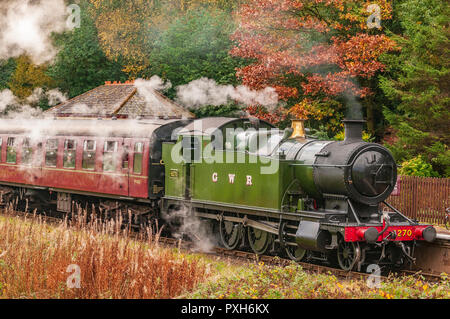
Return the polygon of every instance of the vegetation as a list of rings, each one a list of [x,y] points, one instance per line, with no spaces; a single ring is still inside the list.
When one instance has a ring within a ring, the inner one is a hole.
[[[309,274],[303,271],[302,267],[294,262],[287,267],[273,266],[267,266],[262,263],[247,265],[235,272],[218,280],[202,283],[197,290],[187,295],[186,298],[211,298],[218,299],[227,298],[260,299],[264,298],[277,299],[318,299],[350,299],[355,298],[388,299],[422,298],[431,299],[442,298],[449,299],[450,295],[449,291],[450,283],[447,276],[443,275],[441,283],[431,284],[411,276],[400,278],[391,277],[387,280],[381,280],[379,288],[371,288],[365,280],[341,281],[331,274]]]
[[[406,160],[421,155],[421,159],[432,165],[434,169],[441,175],[450,177],[450,152],[449,148],[450,138],[448,125],[450,121],[449,96],[450,58],[449,53],[450,46],[449,39],[450,32],[448,22],[450,11],[448,4],[437,0],[426,1],[414,0],[405,0],[398,7],[398,20],[402,27],[402,34],[393,34],[392,38],[402,46],[402,52],[397,55],[387,55],[385,59],[390,69],[389,75],[380,77],[380,86],[385,94],[394,102],[393,107],[385,107],[384,115],[396,132],[397,140],[389,146],[398,160]]]
[[[67,93],[70,98],[81,94],[102,84],[108,80],[124,81],[129,77],[122,71],[122,67],[119,63],[109,60],[101,48],[98,38],[98,32],[92,19],[87,10],[88,4],[85,5],[81,11],[81,19],[80,28],[77,28],[73,31],[59,35],[55,35],[55,44],[59,51],[55,61],[48,69],[48,74],[53,78],[55,82],[54,86]]]
[[[293,262],[286,267],[266,265],[254,262],[239,264],[199,254],[191,254],[158,246],[158,235],[146,241],[138,241],[117,228],[117,223],[102,224],[93,222],[86,225],[83,221],[85,216],[81,215],[71,226],[47,224],[37,217],[26,220],[19,217],[0,216],[0,298],[245,298],[303,298],[307,299],[326,298],[369,298],[380,299],[405,298],[450,299],[450,283],[448,275],[442,274],[440,283],[428,283],[418,275],[399,278],[392,277],[382,280],[379,287],[371,288],[365,280],[339,280],[331,274],[310,274],[304,271],[301,266]],[[80,267],[79,288],[77,288],[76,266]]]
[[[434,171],[432,165],[428,163],[423,159],[421,155],[403,162],[399,171],[399,175],[415,176],[428,177],[438,177],[438,173]]]
[[[168,93],[170,97],[174,97],[175,87],[192,81],[202,77],[213,79],[219,84],[236,84],[235,68],[243,65],[242,61],[229,55],[228,51],[232,45],[230,35],[234,29],[234,24],[228,12],[203,8],[189,10],[182,16],[178,18],[163,32],[155,40],[149,56],[152,63],[148,71],[147,77],[155,74],[165,79],[169,79],[173,86]]]
[[[116,231],[113,223],[105,226],[99,230],[94,225],[80,230],[63,226],[51,226],[37,220],[25,222],[21,218],[0,217],[0,298],[172,298],[193,289],[207,274],[206,264],[194,258],[187,258],[176,251],[159,247],[157,241],[151,240],[145,243],[136,241],[126,236],[122,236]],[[80,288],[77,288],[76,267],[80,267]],[[74,286],[68,286],[68,282]]]
[[[400,163],[419,159],[433,168],[426,176],[450,177],[449,122],[449,29],[447,21],[450,9],[446,2],[435,0],[375,0],[367,1],[345,0],[310,1],[300,0],[231,0],[187,0],[183,1],[167,0],[154,1],[144,0],[117,1],[105,0],[80,0],[81,12],[81,27],[68,32],[53,35],[54,45],[59,52],[55,60],[45,65],[33,65],[28,57],[22,56],[0,61],[0,90],[11,89],[19,98],[26,99],[38,86],[46,90],[58,87],[71,98],[101,84],[106,80],[119,81],[150,77],[156,74],[173,85],[165,94],[173,99],[176,91],[175,87],[203,77],[214,79],[219,84],[246,85],[253,89],[261,89],[270,86],[275,88],[282,102],[280,108],[270,110],[258,105],[245,106],[233,104],[221,106],[207,106],[193,111],[198,116],[236,116],[243,107],[245,112],[284,127],[288,125],[291,117],[307,118],[311,129],[322,131],[323,136],[340,140],[343,128],[341,120],[346,117],[364,117],[367,121],[367,132],[373,141],[385,143]],[[373,24],[369,5],[378,5],[380,9],[380,24]],[[45,100],[33,106],[46,108]],[[411,170],[404,169],[403,174],[416,174]]]

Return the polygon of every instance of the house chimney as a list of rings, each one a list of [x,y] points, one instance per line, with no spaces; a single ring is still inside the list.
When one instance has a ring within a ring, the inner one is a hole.
[[[303,139],[305,138],[305,130],[304,125],[305,119],[293,119],[292,122],[291,127],[293,131],[290,137],[290,138]]]
[[[351,143],[363,141],[362,136],[363,126],[366,121],[364,120],[353,120],[345,119],[343,121],[345,129],[345,136],[344,143]]]

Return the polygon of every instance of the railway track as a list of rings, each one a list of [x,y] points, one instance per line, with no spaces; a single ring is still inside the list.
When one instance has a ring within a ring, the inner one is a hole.
[[[210,252],[200,252],[204,254],[228,258],[243,262],[262,262],[266,265],[282,266],[286,266],[294,262],[289,259],[277,256],[265,255],[256,255],[255,253],[241,250],[230,250],[220,247],[213,247]],[[351,271],[347,271],[340,269],[317,264],[301,262],[296,262],[301,266],[303,270],[309,273],[322,274],[331,274],[338,278],[345,280],[367,280],[371,274],[367,273]],[[7,212],[0,210],[0,214],[8,216],[16,216],[29,219],[30,215],[33,220],[39,219],[48,224],[59,225],[65,221],[57,217],[34,213],[27,213],[8,210]],[[195,250],[195,243],[179,239],[166,237],[158,237],[158,243],[166,246],[179,248],[189,252],[199,252]],[[401,276],[414,276],[426,281],[433,282],[438,282],[442,279],[440,275],[420,271],[406,270],[402,270],[388,275]],[[142,240],[142,235],[136,232],[128,232],[126,235],[135,240]],[[387,275],[380,277],[381,280],[388,279]]]

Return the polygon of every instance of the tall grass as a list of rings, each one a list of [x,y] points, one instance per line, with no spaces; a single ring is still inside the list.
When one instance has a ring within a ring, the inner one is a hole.
[[[146,231],[146,241],[137,241],[129,236],[127,231],[120,230],[118,221],[103,223],[94,218],[88,224],[85,217],[75,219],[75,225],[68,226],[66,222],[59,225],[48,225],[38,217],[27,219],[2,215],[0,219],[0,298],[171,298],[190,291],[208,276],[206,264],[196,259],[187,259],[176,251],[158,246],[157,238],[150,230]],[[80,272],[80,288],[72,288],[68,283],[77,284],[73,271],[78,265]],[[76,265],[67,272],[69,265]]]

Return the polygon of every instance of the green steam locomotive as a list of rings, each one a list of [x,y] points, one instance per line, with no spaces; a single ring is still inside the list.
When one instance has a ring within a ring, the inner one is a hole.
[[[259,119],[218,118],[198,119],[175,131],[172,142],[163,143],[162,158],[165,168],[165,193],[161,200],[161,213],[167,217],[181,210],[186,212],[185,216],[194,216],[202,221],[227,249],[236,249],[249,246],[256,254],[282,254],[296,261],[305,260],[336,264],[344,270],[361,270],[363,266],[373,263],[389,265],[400,265],[413,259],[414,248],[419,241],[434,241],[437,232],[431,225],[424,225],[410,219],[386,202],[397,182],[397,166],[390,152],[379,144],[363,142],[362,138],[363,120],[345,120],[345,141],[324,141],[306,136],[302,120],[294,120],[291,129],[279,130]]]

